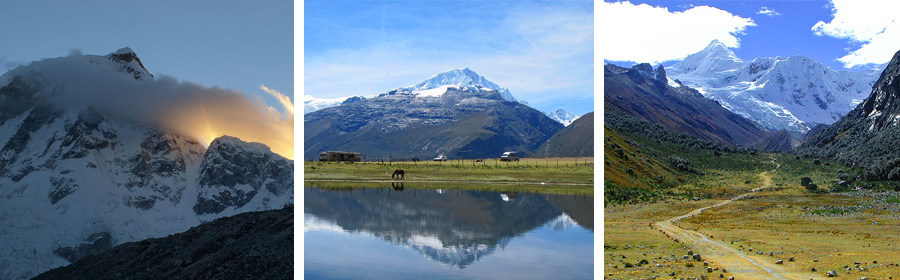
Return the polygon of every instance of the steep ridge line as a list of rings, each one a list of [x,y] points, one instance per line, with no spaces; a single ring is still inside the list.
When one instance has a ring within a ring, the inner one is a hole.
[[[776,165],[775,169],[758,174],[764,181],[762,186],[752,189],[751,192],[742,194],[716,204],[696,209],[686,214],[655,223],[655,228],[659,229],[669,236],[676,239],[685,244],[690,246],[704,258],[715,262],[739,279],[812,279],[817,277],[808,273],[793,271],[789,271],[786,266],[766,263],[757,260],[744,253],[709,238],[701,233],[679,227],[674,223],[680,220],[700,214],[704,210],[723,206],[774,185],[771,174],[781,166],[772,159],[772,163]]]

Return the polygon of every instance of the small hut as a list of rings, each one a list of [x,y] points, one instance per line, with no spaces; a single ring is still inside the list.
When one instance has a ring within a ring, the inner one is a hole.
[[[329,151],[327,152],[323,152],[319,154],[319,161],[324,161],[345,162],[361,162],[360,153],[347,152],[335,151]]]

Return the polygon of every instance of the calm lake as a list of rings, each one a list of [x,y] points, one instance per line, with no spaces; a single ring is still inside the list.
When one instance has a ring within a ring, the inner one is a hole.
[[[593,196],[455,190],[413,189],[409,183],[403,189],[392,188],[390,184],[375,184],[365,188],[324,189],[304,187],[304,275],[306,279],[587,279],[593,278]]]

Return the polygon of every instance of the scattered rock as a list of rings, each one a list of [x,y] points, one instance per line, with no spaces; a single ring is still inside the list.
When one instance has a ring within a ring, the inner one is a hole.
[[[796,261],[795,260],[793,256],[792,256],[787,260],[790,262]]]
[[[692,259],[696,261],[702,261],[702,259],[700,255],[698,254],[694,254],[693,256],[692,254]]]
[[[832,270],[828,271],[826,273],[827,278],[828,277],[836,277],[837,275],[836,271]]]
[[[818,270],[814,267],[812,267],[811,270],[812,272],[816,272]]]
[[[802,177],[801,180],[801,186],[803,186],[805,187],[811,183],[812,181],[810,177]]]
[[[780,264],[778,265],[783,264],[783,260],[779,260],[775,261],[775,264]]]

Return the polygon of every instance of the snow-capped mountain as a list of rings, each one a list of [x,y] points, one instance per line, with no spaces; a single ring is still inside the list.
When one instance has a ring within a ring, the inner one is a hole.
[[[548,117],[559,122],[565,126],[569,126],[573,122],[581,116],[579,115],[575,115],[563,109],[558,109],[554,111],[549,111],[545,113]]]
[[[446,71],[416,85],[397,89],[369,98],[351,98],[334,107],[305,114],[304,123],[305,136],[304,143],[306,155],[315,155],[325,151],[338,150],[358,152],[374,156],[389,155],[394,157],[425,158],[443,154],[449,157],[494,157],[505,151],[531,152],[563,126],[540,112],[520,102],[509,102],[514,99],[507,91],[466,68]]]
[[[468,68],[458,68],[441,72],[422,82],[413,86],[405,87],[397,89],[397,92],[410,94],[422,97],[438,97],[444,94],[451,88],[466,91],[497,91],[504,100],[523,103],[513,97],[507,88],[503,88],[492,82]]]
[[[400,88],[390,91],[385,94],[401,94],[424,98],[433,97],[440,97],[450,90],[455,90],[473,92],[483,92],[496,91],[504,100],[521,103],[527,105],[528,103],[524,101],[515,99],[507,88],[503,88],[492,82],[468,68],[458,68],[441,72],[424,81],[414,85]],[[337,106],[348,100],[361,99],[365,99],[365,97],[356,96],[332,98],[317,98],[310,95],[304,95],[304,114],[306,114],[326,108]]]
[[[843,70],[837,71],[806,57],[797,55],[786,58],[780,57],[760,57],[748,62],[744,62],[735,56],[725,45],[718,41],[712,41],[704,50],[688,56],[684,60],[666,68],[667,74],[671,80],[696,89],[706,97],[718,101],[726,108],[772,130],[786,129],[792,131],[805,132],[817,124],[831,124],[837,120],[866,98],[878,76],[880,69],[852,72]]]
[[[244,142],[228,136],[214,140],[208,149],[195,138],[148,122],[125,117],[99,101],[89,89],[102,90],[112,84],[127,84],[132,88],[153,87],[157,82],[132,50],[124,48],[105,56],[80,55],[42,60],[11,70],[0,77],[0,230],[0,245],[5,253],[0,255],[0,279],[27,279],[49,269],[67,264],[88,254],[102,251],[121,243],[169,235],[219,217],[249,211],[277,208],[292,203],[293,162],[273,153],[261,144]]]

